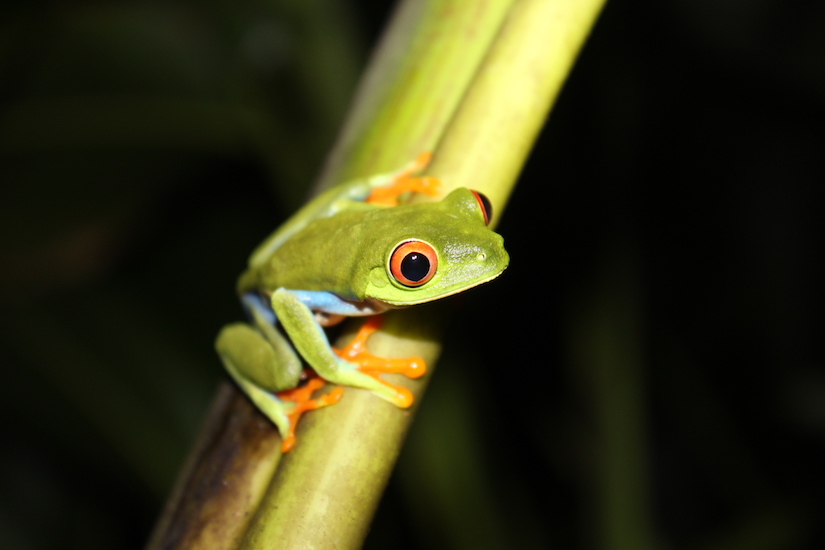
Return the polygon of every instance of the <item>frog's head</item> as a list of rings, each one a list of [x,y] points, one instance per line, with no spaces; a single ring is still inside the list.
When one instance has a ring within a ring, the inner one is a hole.
[[[424,303],[454,294],[494,279],[503,272],[509,262],[509,257],[504,248],[502,237],[488,227],[492,214],[489,200],[482,193],[459,187],[439,202],[404,205],[385,210],[388,215],[392,214],[392,223],[384,224],[386,230],[376,235],[375,250],[382,254],[369,271],[364,292],[365,296],[393,307],[402,307]]]

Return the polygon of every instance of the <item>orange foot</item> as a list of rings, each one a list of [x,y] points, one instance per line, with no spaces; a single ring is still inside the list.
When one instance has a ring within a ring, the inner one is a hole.
[[[398,197],[405,192],[415,192],[424,193],[430,196],[436,196],[440,191],[441,185],[439,179],[432,177],[413,177],[412,174],[426,168],[432,157],[432,153],[426,152],[420,155],[401,170],[395,174],[390,184],[373,189],[365,202],[386,206],[394,206],[398,204]]]
[[[296,441],[295,430],[298,421],[303,413],[337,403],[343,394],[343,388],[335,388],[329,393],[314,399],[310,399],[313,393],[324,385],[325,381],[308,368],[305,372],[309,372],[309,379],[304,386],[276,393],[276,396],[283,401],[296,403],[286,415],[289,420],[289,429],[287,434],[282,434],[282,453],[288,452],[294,445]]]
[[[413,397],[410,391],[404,387],[393,385],[380,378],[380,373],[398,373],[413,379],[421,377],[426,371],[426,365],[420,357],[398,358],[384,358],[375,356],[366,351],[366,341],[369,336],[380,328],[383,322],[379,314],[368,318],[360,328],[354,339],[343,349],[332,349],[339,357],[348,361],[359,364],[357,370],[370,376],[385,386],[394,390],[395,394],[391,402],[401,408],[407,408],[413,404]]]

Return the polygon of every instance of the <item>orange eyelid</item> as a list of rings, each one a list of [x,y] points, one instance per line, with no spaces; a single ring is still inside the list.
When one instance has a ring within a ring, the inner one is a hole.
[[[392,277],[404,286],[413,287],[421,286],[430,280],[436,274],[438,259],[435,250],[430,244],[424,241],[412,239],[403,242],[396,246],[389,258],[389,270]],[[416,253],[426,258],[426,263],[413,266],[405,265],[404,261]],[[415,273],[415,269],[427,269],[426,273]],[[421,274],[416,278],[411,277]],[[409,272],[412,266],[413,272]]]

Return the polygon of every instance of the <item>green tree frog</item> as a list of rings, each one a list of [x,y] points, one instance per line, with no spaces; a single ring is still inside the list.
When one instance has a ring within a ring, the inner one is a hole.
[[[381,372],[397,372],[413,378],[424,374],[425,366],[419,358],[393,359],[378,358],[366,352],[366,339],[378,326],[378,314],[390,309],[425,303],[459,292],[496,278],[510,262],[501,237],[488,227],[492,212],[488,199],[478,192],[459,187],[438,202],[398,204],[398,197],[411,191],[437,195],[440,184],[436,178],[412,176],[427,166],[431,155],[425,153],[398,171],[335,186],[308,203],[263,242],[250,256],[247,270],[240,277],[236,288],[250,321],[223,327],[215,346],[228,372],[253,403],[277,426],[283,438],[282,451],[288,451],[295,442],[294,427],[303,412],[335,403],[344,391],[340,388],[312,400],[312,393],[327,383],[365,389],[402,408],[412,405],[411,393],[380,378]],[[323,328],[352,316],[372,316],[346,349],[332,349]],[[304,369],[301,356],[311,368]]]

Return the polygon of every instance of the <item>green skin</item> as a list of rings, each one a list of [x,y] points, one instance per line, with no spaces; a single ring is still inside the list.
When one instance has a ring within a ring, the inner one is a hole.
[[[358,365],[339,358],[330,347],[322,327],[339,321],[346,316],[362,316],[437,300],[491,280],[499,275],[510,262],[501,237],[486,226],[482,209],[472,192],[464,188],[454,190],[441,201],[385,207],[364,202],[372,188],[392,184],[397,174],[386,174],[340,185],[316,197],[264,241],[251,255],[248,268],[238,280],[238,290],[251,316],[251,324],[237,323],[223,327],[215,346],[229,373],[256,405],[285,434],[290,424],[286,414],[294,404],[279,400],[273,393],[295,388],[300,381],[303,357],[319,376],[331,383],[370,390],[392,403],[395,391],[356,369]],[[414,287],[402,285],[390,272],[389,257],[399,243],[412,239],[424,240],[435,249],[438,260],[436,273],[424,284]],[[274,327],[280,322],[289,339]],[[268,299],[271,310],[262,303]]]

